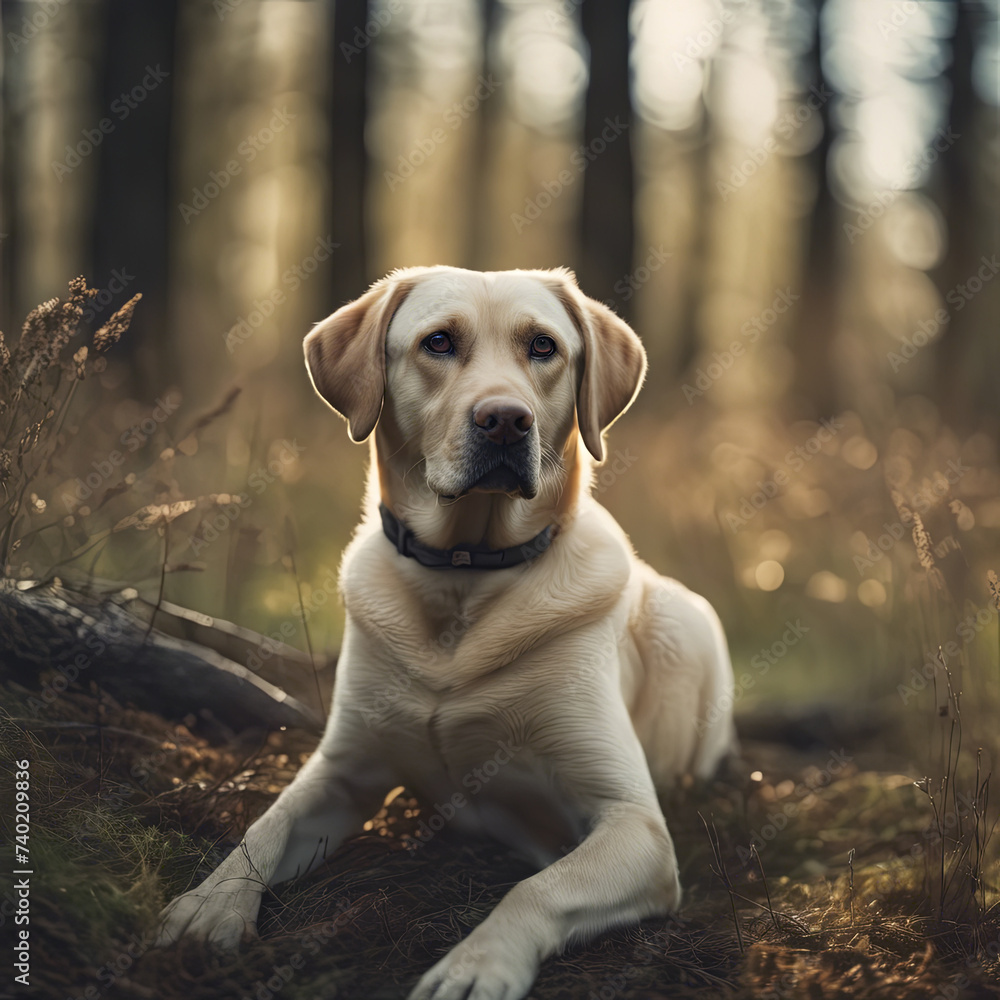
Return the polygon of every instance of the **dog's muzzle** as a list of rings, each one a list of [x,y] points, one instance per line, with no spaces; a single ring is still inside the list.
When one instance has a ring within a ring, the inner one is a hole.
[[[537,494],[540,469],[540,448],[532,411],[523,403],[513,398],[491,397],[478,404],[472,411],[462,466],[462,488],[452,496],[460,496],[473,492],[498,493],[530,499]]]

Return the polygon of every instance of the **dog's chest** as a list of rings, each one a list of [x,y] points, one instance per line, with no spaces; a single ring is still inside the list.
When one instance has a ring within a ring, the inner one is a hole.
[[[517,664],[488,681],[455,690],[434,690],[398,659],[390,664],[383,660],[376,672],[379,678],[370,689],[378,693],[362,713],[377,743],[377,752],[390,766],[400,783],[416,793],[428,815],[427,823],[441,823],[470,832],[487,832],[532,856],[540,864],[548,863],[579,835],[583,819],[576,806],[565,797],[553,770],[552,761],[538,754],[532,724],[518,705],[525,684]],[[460,654],[462,624],[454,626]]]
[[[414,580],[395,581],[397,585],[382,596],[376,611],[365,615],[367,629],[388,674],[390,686],[405,687],[414,681],[431,690],[443,693],[456,686],[455,666],[498,656],[504,658],[506,641],[492,644],[486,657],[482,638],[484,631],[496,631],[494,625],[505,616],[503,602],[511,583],[479,574],[477,579],[462,573],[429,573],[425,570]],[[517,630],[512,623],[503,627],[503,640],[510,640],[513,658],[516,654]]]
[[[481,702],[475,709],[461,700],[436,695],[433,704],[418,699],[389,720],[381,734],[384,748],[403,784],[417,794],[421,804],[421,837],[447,826],[468,832],[489,834],[523,852],[541,867],[551,862],[579,839],[586,821],[576,804],[567,797],[552,771],[551,762],[538,755],[530,735],[518,718],[495,705],[484,711]]]

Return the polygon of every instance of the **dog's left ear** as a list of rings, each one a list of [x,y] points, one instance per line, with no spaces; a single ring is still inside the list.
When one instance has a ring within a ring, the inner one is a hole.
[[[599,463],[604,460],[603,434],[629,407],[640,389],[646,370],[646,354],[641,342],[632,329],[607,306],[581,293],[572,271],[560,270],[554,276],[556,291],[581,334],[584,345],[584,364],[577,397],[577,416],[581,436],[588,450]]]
[[[348,421],[350,439],[361,443],[372,433],[380,415],[385,389],[385,344],[387,329],[394,313],[413,286],[414,280],[403,272],[382,278],[359,298],[347,304],[319,323],[304,339],[306,365],[314,388],[330,406]]]

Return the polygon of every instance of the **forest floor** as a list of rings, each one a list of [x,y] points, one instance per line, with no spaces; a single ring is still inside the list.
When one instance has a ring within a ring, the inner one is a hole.
[[[235,956],[218,955],[191,941],[167,952],[148,948],[160,906],[207,875],[311,753],[316,739],[296,732],[250,733],[215,746],[183,726],[121,704],[96,687],[63,693],[43,716],[31,715],[28,690],[3,673],[0,742],[5,757],[31,760],[31,996],[59,1000],[82,998],[357,1000],[403,998],[423,971],[482,920],[510,886],[530,873],[524,864],[493,842],[469,842],[444,831],[425,841],[418,838],[422,806],[402,792],[319,872],[265,894],[259,942]],[[665,806],[681,865],[686,898],[681,915],[610,933],[545,962],[530,996],[539,1000],[662,998],[917,998],[1000,997],[1000,915],[994,883],[970,865],[970,832],[981,811],[973,798],[956,795],[951,810],[929,798],[884,750],[898,735],[884,729],[867,740],[856,726],[839,746],[837,726],[816,726],[810,736],[778,744],[745,737],[742,760],[712,786],[679,790]]]

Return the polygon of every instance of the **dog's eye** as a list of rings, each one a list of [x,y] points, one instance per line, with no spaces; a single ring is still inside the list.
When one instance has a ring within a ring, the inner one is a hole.
[[[549,336],[541,335],[534,338],[530,346],[530,356],[534,358],[548,358],[552,356],[556,353],[556,346],[554,340]]]
[[[431,353],[442,355],[453,353],[453,345],[451,339],[447,334],[441,332],[437,332],[424,339],[422,343],[423,348]]]

